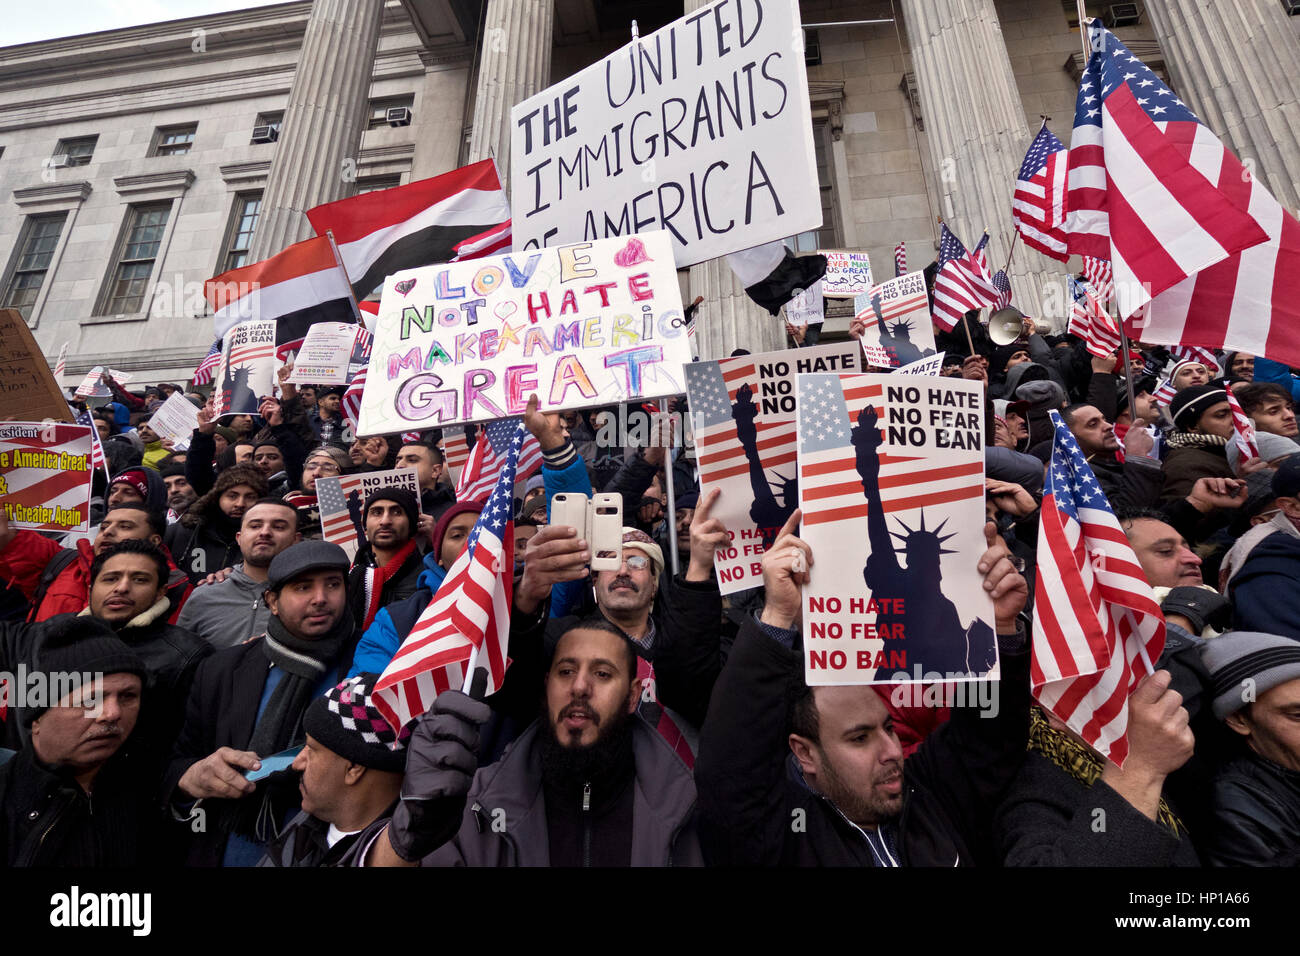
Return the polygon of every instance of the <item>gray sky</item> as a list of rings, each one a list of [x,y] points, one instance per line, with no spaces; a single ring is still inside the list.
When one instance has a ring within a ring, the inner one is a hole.
[[[6,23],[0,29],[0,44],[4,46],[83,34],[219,12],[267,5],[281,0],[57,0],[43,3],[22,3],[21,12],[11,10]]]

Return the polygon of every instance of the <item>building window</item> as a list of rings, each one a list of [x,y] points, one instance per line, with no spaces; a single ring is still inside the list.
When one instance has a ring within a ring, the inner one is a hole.
[[[252,143],[274,142],[278,139],[284,119],[284,111],[275,111],[273,112],[262,112],[257,115],[254,125]],[[269,136],[265,134],[269,131]]]
[[[819,249],[837,248],[840,243],[838,230],[836,226],[835,192],[827,121],[814,121],[813,128],[816,166],[820,191],[823,224],[821,228],[801,233],[786,240],[786,244],[796,253],[813,252]]]
[[[91,161],[97,141],[97,136],[84,137],[59,140],[54,152],[54,157],[65,156],[66,160],[61,164],[72,167],[88,165]]]
[[[369,105],[370,113],[367,129],[383,128],[388,126],[387,113],[389,109],[403,107],[409,109],[413,108],[414,94],[371,100]]]
[[[236,195],[224,255],[217,271],[224,272],[247,265],[253,237],[257,224],[262,203],[262,193]]]
[[[139,205],[131,208],[104,300],[97,313],[107,315],[138,313],[143,307],[145,294],[172,207],[172,201]]]
[[[3,307],[18,309],[26,320],[30,320],[30,313],[44,282],[66,218],[66,211],[54,214],[29,217],[16,247],[17,251],[11,275],[3,296]]]
[[[190,152],[196,134],[197,124],[162,128],[158,128],[155,133],[154,142],[150,155],[155,156],[168,156],[183,155]]]
[[[356,182],[356,195],[392,188],[401,185],[401,174],[396,174],[364,177],[358,178]]]

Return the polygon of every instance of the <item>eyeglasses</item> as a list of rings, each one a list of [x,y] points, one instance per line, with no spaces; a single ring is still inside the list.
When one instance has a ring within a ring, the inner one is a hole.
[[[649,566],[650,562],[648,557],[642,554],[635,554],[624,558],[624,562],[629,570],[636,571],[644,570]]]

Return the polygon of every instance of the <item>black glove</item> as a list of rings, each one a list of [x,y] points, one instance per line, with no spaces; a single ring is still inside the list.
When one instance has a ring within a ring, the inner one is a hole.
[[[400,799],[389,827],[389,840],[396,854],[408,862],[416,862],[451,839],[459,829],[468,792],[478,765],[476,755],[480,726],[491,716],[491,709],[481,701],[486,683],[487,672],[481,668],[476,673],[470,697],[456,691],[445,691],[438,696],[430,710],[419,719],[407,746],[407,759]]]
[[[1193,636],[1199,636],[1207,625],[1221,631],[1228,625],[1231,608],[1229,600],[1216,592],[1203,587],[1191,586],[1181,586],[1170,589],[1161,606],[1162,613],[1184,616],[1191,623]]]

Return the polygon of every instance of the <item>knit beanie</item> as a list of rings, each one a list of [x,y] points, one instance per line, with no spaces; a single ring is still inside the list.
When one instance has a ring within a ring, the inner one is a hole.
[[[1201,649],[1202,660],[1210,674],[1213,709],[1216,718],[1222,720],[1280,684],[1300,678],[1300,643],[1292,638],[1248,631],[1231,631],[1206,642]]]
[[[374,502],[388,500],[397,503],[404,511],[408,520],[410,532],[414,534],[418,526],[419,520],[419,506],[416,498],[408,489],[394,486],[389,486],[377,489],[369,494],[364,503],[362,514],[368,514],[369,509]]]
[[[348,678],[311,702],[303,715],[303,730],[328,749],[348,761],[381,771],[402,773],[405,765],[406,745],[410,735],[409,726],[396,731],[375,706],[373,691],[379,675],[368,673]]]
[[[113,630],[106,622],[94,617],[66,615],[53,618],[44,624],[45,632],[33,652],[32,671],[46,674],[46,687],[68,686],[69,675],[109,675],[117,673],[131,673],[147,680],[146,664]],[[38,706],[24,706],[20,715],[20,723],[26,729],[47,710],[58,703],[47,698]]]
[[[238,436],[236,432],[227,426],[219,426],[215,429],[215,433],[222,436],[228,444],[234,444]]]
[[[143,467],[133,467],[122,471],[110,480],[109,489],[114,485],[120,483],[127,484],[136,489],[143,500],[147,500],[149,491],[148,477]]]
[[[537,488],[544,488],[544,477],[539,473],[528,478],[525,484],[525,495]]]
[[[1208,384],[1191,386],[1178,391],[1170,402],[1169,411],[1177,428],[1182,431],[1191,431],[1205,412],[1214,405],[1228,401],[1227,394],[1221,385]]]
[[[435,561],[440,561],[442,541],[452,521],[456,516],[467,513],[481,514],[485,503],[480,502],[458,502],[449,507],[436,524],[432,536],[432,547]]]

